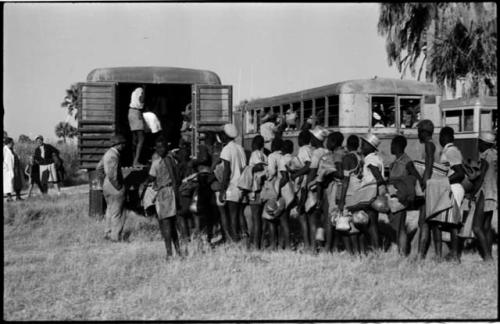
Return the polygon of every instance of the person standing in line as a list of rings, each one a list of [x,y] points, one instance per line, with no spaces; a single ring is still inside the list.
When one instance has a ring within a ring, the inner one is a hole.
[[[14,150],[14,144],[13,144],[11,149],[14,156],[14,191],[16,195],[16,201],[20,201],[24,200],[21,196],[21,191],[24,185],[24,175],[22,166],[19,157]]]
[[[328,151],[323,145],[325,139],[328,135],[328,130],[321,126],[316,126],[315,128],[308,131],[312,133],[311,140],[311,145],[313,149],[309,171],[306,182],[306,187],[308,191],[316,191],[317,182],[315,185],[312,181],[316,179],[320,161],[324,155],[328,153]],[[318,202],[312,207],[306,211],[309,231],[309,241],[306,245],[311,249],[315,249],[315,241],[318,221],[319,221],[318,217],[321,213],[321,210],[317,208],[318,206]]]
[[[472,199],[475,200],[476,206],[473,216],[472,229],[478,241],[482,258],[486,261],[492,260],[492,254],[493,232],[491,228],[492,217],[495,211],[498,211],[498,207],[497,158],[497,152],[495,136],[492,132],[481,132],[479,139],[480,165],[480,175],[474,191],[471,194]]]
[[[276,136],[277,128],[278,128],[276,124],[277,116],[277,115],[270,112],[268,112],[262,119],[261,121],[262,123],[260,127],[260,134],[264,139],[265,144],[264,145],[264,153],[269,154],[270,154],[271,150],[271,145],[273,140]]]
[[[263,204],[260,196],[261,187],[260,185],[256,187],[260,189],[257,191],[253,191],[249,193],[249,202],[252,218],[250,232],[250,243],[254,248],[259,250],[261,249],[262,231],[262,212]],[[266,155],[263,153],[264,145],[264,137],[258,135],[253,138],[252,145],[252,152],[249,161],[249,165],[252,169],[253,181],[261,181],[261,179],[256,179],[255,174],[256,173],[264,170],[267,165],[268,160]]]
[[[425,192],[428,180],[431,179],[433,171],[434,157],[436,151],[436,147],[432,140],[434,128],[433,122],[425,118],[417,124],[419,142],[424,145],[424,154],[425,168],[422,176],[421,187],[424,192]],[[419,222],[419,240],[418,251],[420,259],[424,259],[430,246],[430,237],[432,233],[436,255],[439,255],[440,251],[439,247],[441,244],[441,233],[435,223],[431,222],[427,220],[425,203],[420,209]]]
[[[292,154],[294,149],[292,140],[284,140],[282,146],[282,156],[278,163],[278,197],[283,197],[285,193],[285,186],[290,185],[288,195],[293,194],[292,191],[293,186],[290,182],[288,167],[293,157]],[[285,209],[279,217],[279,236],[281,239],[283,249],[287,249],[290,245],[290,233],[289,216],[291,208],[293,205],[293,200],[289,202]],[[288,197],[289,201],[292,197]]]
[[[126,216],[124,212],[125,190],[121,168],[121,154],[125,148],[126,140],[122,134],[112,135],[111,142],[111,147],[105,153],[95,169],[99,172],[104,172],[103,191],[104,198],[106,202],[105,223],[105,234],[104,238],[113,242],[117,242],[122,240],[122,232]]]
[[[307,195],[307,186],[306,188],[307,174],[309,173],[313,149],[310,144],[312,135],[308,130],[302,130],[298,136],[298,142],[299,148],[297,156],[301,168],[290,175],[290,179],[295,182],[295,190],[298,197],[297,209],[299,213],[299,222],[301,227],[304,244],[308,247],[308,241],[310,243],[307,216],[304,210],[304,206]]]
[[[173,256],[172,245],[176,251],[177,255],[181,257],[183,256],[180,249],[179,240],[176,225],[176,218],[178,207],[178,189],[179,181],[175,169],[175,160],[172,156],[168,154],[166,140],[160,137],[156,141],[155,149],[160,158],[155,160],[152,164],[149,173],[149,181],[153,183],[153,188],[158,192],[155,203],[157,212],[160,230],[165,243],[167,254],[167,260]]]
[[[144,130],[145,132],[145,123],[142,111],[144,107],[144,88],[139,87],[132,92],[130,104],[129,103],[128,119],[131,132],[132,130],[133,140],[133,147],[134,151],[133,160],[133,167],[139,167],[143,166],[138,162],[140,157],[145,137]]]
[[[13,139],[9,137],[4,137],[3,158],[3,191],[4,195],[7,195],[7,201],[9,202],[13,201],[12,196],[14,192],[14,170],[15,158],[12,150],[13,144]]]
[[[32,193],[33,188],[35,184],[37,185],[41,193],[43,193],[43,188],[41,183],[40,180],[39,165],[34,162],[34,160],[33,156],[29,156],[29,162],[25,169],[25,174],[28,178],[29,184],[29,186],[27,198],[30,198]]]
[[[361,182],[361,187],[369,184],[376,183],[379,187],[383,182],[383,175],[384,169],[383,162],[378,153],[378,147],[380,144],[380,140],[376,135],[369,133],[365,137],[361,137],[362,141],[361,146],[361,152],[364,156],[363,163],[363,170]],[[373,249],[378,250],[379,246],[378,219],[378,212],[371,207],[365,208],[365,212],[368,214],[369,220],[368,226],[362,230],[370,237],[370,242]],[[379,190],[379,195],[383,195],[386,193]]]
[[[228,211],[231,225],[231,233],[234,241],[240,241],[240,225],[243,229],[245,224],[240,224],[240,213],[242,194],[241,190],[237,186],[239,178],[243,170],[247,163],[245,153],[243,147],[235,141],[235,140],[238,135],[237,127],[233,124],[224,124],[224,142],[226,143],[221,152],[220,157],[223,162],[223,177],[221,194],[219,196],[219,200],[222,204],[225,200]]]
[[[44,193],[48,193],[48,183],[53,183],[59,195],[61,194],[60,187],[59,187],[56,167],[53,158],[53,153],[59,154],[59,152],[56,148],[49,144],[45,144],[43,136],[40,135],[35,139],[37,146],[34,153],[34,159],[36,163],[40,166],[40,172],[41,182],[44,189]]]

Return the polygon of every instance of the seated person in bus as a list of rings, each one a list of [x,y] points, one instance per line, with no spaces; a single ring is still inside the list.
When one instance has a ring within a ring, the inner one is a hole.
[[[379,113],[375,112],[373,112],[373,116],[372,123],[373,127],[385,127],[385,126],[382,121],[382,118]]]
[[[130,104],[129,103],[128,119],[131,132],[132,130],[133,140],[133,147],[134,151],[133,160],[133,166],[142,166],[139,162],[140,154],[141,154],[144,141],[144,137],[145,123],[142,113],[144,106],[144,88],[139,87],[132,92]]]
[[[289,108],[286,112],[285,114],[286,130],[291,130],[296,128],[296,124],[297,114],[298,113],[294,112],[293,108]]]
[[[480,176],[475,186],[475,190],[470,194],[471,198],[476,204],[472,222],[472,230],[479,244],[480,252],[481,256],[485,261],[492,260],[492,254],[493,232],[491,228],[493,213],[498,210],[497,159],[497,153],[495,135],[490,132],[484,132],[480,134],[478,149],[480,153]]]

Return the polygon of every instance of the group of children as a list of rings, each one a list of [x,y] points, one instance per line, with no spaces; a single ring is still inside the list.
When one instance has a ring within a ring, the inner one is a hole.
[[[431,121],[423,120],[417,125],[419,142],[424,146],[423,162],[417,165],[405,152],[407,141],[403,135],[394,136],[391,143],[391,154],[396,157],[386,178],[383,162],[378,151],[380,140],[371,132],[365,136],[349,135],[343,148],[344,136],[339,132],[331,132],[320,126],[299,132],[298,141],[298,154],[293,156],[294,143],[277,136],[272,141],[269,154],[265,155],[265,139],[259,134],[252,139],[252,151],[248,160],[242,146],[235,141],[238,134],[235,126],[231,124],[224,125],[224,134],[206,134],[205,143],[200,146],[198,157],[191,162],[194,173],[184,178],[178,176],[178,161],[172,153],[167,151],[167,143],[160,137],[156,143],[156,152],[150,172],[149,203],[144,204],[150,213],[157,214],[165,240],[168,256],[172,255],[172,245],[181,254],[181,245],[191,237],[189,230],[191,221],[195,236],[204,236],[211,243],[218,232],[222,241],[244,241],[249,249],[287,249],[303,241],[304,250],[329,252],[343,248],[354,255],[380,249],[386,235],[379,227],[379,216],[386,214],[397,234],[396,241],[400,253],[407,256],[410,252],[410,242],[418,226],[411,226],[407,219],[408,212],[419,215],[419,257],[425,258],[432,233],[437,256],[441,257],[442,231],[450,233],[450,258],[458,261],[464,238],[477,238],[480,255],[486,260],[490,259],[493,240],[491,219],[497,208],[496,160],[497,156],[495,134],[483,132],[479,140],[480,169],[475,178],[467,172],[460,152],[454,144],[453,128],[443,127],[439,135],[439,143],[442,148],[439,164],[434,161],[435,145],[432,141],[434,127]],[[465,192],[465,181],[471,182],[472,186]],[[179,241],[177,227],[181,235]]]

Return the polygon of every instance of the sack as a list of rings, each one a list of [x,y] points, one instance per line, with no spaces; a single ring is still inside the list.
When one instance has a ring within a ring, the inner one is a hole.
[[[316,192],[310,191],[308,191],[307,196],[304,207],[306,212],[308,212],[314,207],[317,205],[318,201]]]
[[[360,225],[364,225],[368,224],[369,220],[369,217],[367,213],[362,210],[361,210],[354,212],[352,215],[352,222],[355,224]]]
[[[238,180],[237,186],[240,190],[247,191],[252,191],[253,179],[253,175],[251,166],[247,166],[243,171]]]
[[[295,200],[295,196],[293,188],[291,183],[289,182],[288,181],[281,189],[281,197],[284,198],[286,206],[287,207]]]
[[[465,176],[461,184],[462,184],[463,187],[466,193],[468,193],[473,192],[476,185],[475,183],[478,179],[480,175],[480,168],[477,166],[472,166],[466,163],[463,163],[463,168],[465,172]]]
[[[339,231],[350,231],[351,228],[350,223],[350,218],[347,216],[343,216],[345,215],[341,214],[337,217],[336,222],[336,230]]]
[[[261,191],[260,195],[261,201],[265,201],[278,198],[277,197],[277,193],[274,185],[274,181],[266,181],[264,184],[263,188]]]
[[[363,209],[370,206],[377,196],[377,183],[372,183],[362,186],[355,188],[352,195],[346,196],[345,203],[346,208],[353,210],[358,210]],[[349,186],[357,184],[356,182],[350,180]]]

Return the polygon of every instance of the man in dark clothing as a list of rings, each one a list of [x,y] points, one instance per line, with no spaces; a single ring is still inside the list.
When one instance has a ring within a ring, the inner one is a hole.
[[[61,193],[59,187],[56,167],[53,158],[53,152],[58,156],[59,152],[56,148],[49,144],[45,144],[42,136],[41,135],[36,138],[36,142],[37,146],[34,153],[34,158],[35,162],[39,165],[40,169],[40,177],[44,193],[47,193],[48,189],[48,182],[53,183],[59,194]]]

